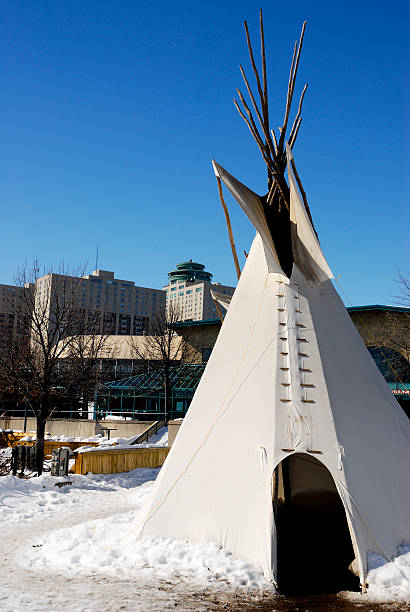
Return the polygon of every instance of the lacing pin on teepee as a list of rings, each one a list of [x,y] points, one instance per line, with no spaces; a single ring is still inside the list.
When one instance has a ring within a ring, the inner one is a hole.
[[[282,293],[276,295],[278,302],[282,302],[281,306],[284,308],[277,309],[281,312],[285,312],[286,310],[284,307],[286,298],[285,293],[285,288]],[[291,385],[289,378],[288,377],[283,381],[281,382],[281,386],[289,389]],[[289,353],[288,351],[281,351],[281,355],[285,358],[287,358],[283,361],[288,361],[288,357]],[[279,341],[288,343],[288,336],[279,336]],[[280,367],[281,372],[289,372],[290,368],[289,369],[287,362],[285,367]],[[291,398],[282,398],[279,400],[283,403],[291,403]],[[286,326],[286,322],[280,322],[279,320],[279,325]],[[277,281],[279,282],[285,286],[282,281]]]

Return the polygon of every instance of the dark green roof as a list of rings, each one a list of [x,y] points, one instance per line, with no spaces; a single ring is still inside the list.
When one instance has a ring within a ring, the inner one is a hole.
[[[181,321],[177,322],[172,325],[173,328],[186,327],[198,326],[205,325],[212,325],[219,324],[220,326],[221,322],[220,319],[211,319],[207,320],[187,321]]]
[[[210,282],[213,275],[205,270],[205,266],[197,262],[190,261],[177,264],[176,269],[168,273],[169,280],[170,282],[178,280],[183,281],[189,282],[198,281],[205,281]]]
[[[365,311],[371,311],[378,310],[382,311],[399,312],[406,312],[410,313],[410,308],[397,306],[387,305],[366,305],[362,306],[355,306],[347,307],[348,312]]]

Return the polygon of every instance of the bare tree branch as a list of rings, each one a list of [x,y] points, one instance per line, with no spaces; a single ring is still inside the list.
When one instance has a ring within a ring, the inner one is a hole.
[[[410,277],[409,273],[403,274],[398,270],[398,278],[394,280],[398,287],[399,291],[398,295],[394,296],[395,302],[405,307],[410,307]]]
[[[176,334],[175,326],[181,319],[181,313],[171,300],[166,311],[158,311],[152,321],[150,335],[131,337],[129,343],[131,354],[137,359],[160,374],[163,380],[165,409],[164,413],[165,421],[168,421],[172,406],[171,397],[171,378],[173,370],[182,364],[191,363],[195,360],[195,351],[186,338],[182,338]]]

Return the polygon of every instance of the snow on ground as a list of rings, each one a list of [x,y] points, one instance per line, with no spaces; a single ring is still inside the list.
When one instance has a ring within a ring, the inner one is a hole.
[[[105,475],[71,476],[67,479],[44,476],[27,481],[11,476],[2,479],[0,490],[0,509],[0,519],[4,522],[24,522],[58,514],[61,510],[85,508],[103,501],[109,493],[118,494],[119,490],[124,501],[124,512],[99,519],[87,520],[75,526],[56,530],[32,539],[23,556],[24,562],[42,572],[59,571],[78,575],[84,572],[99,573],[136,579],[141,578],[155,578],[168,579],[176,575],[207,584],[221,579],[236,586],[267,587],[262,572],[212,543],[207,542],[190,545],[185,542],[161,538],[137,538],[135,534],[142,517],[140,510],[151,488],[159,470],[138,469],[124,474]],[[63,482],[68,480],[74,483],[60,488],[55,486],[55,481]]]
[[[373,554],[370,558],[370,565],[371,569],[368,576],[369,587],[368,592],[368,598],[378,601],[398,600],[401,601],[410,601],[410,546],[402,546],[399,556],[392,561],[387,563],[384,559]]]
[[[271,588],[264,582],[261,572],[213,544],[205,543],[190,546],[186,543],[160,538],[137,538],[134,529],[139,520],[139,510],[150,492],[159,469],[139,469],[123,474],[52,477],[48,475],[25,480],[10,476],[0,477],[0,518],[3,529],[0,562],[0,608],[3,612],[20,611],[28,607],[33,610],[59,610],[69,606],[70,612],[94,610],[168,610],[178,606],[178,610],[218,610],[223,591],[228,594],[231,602],[237,586],[247,598],[254,587]],[[60,488],[55,483],[73,482]],[[212,600],[217,593],[218,602],[212,604]],[[195,599],[199,592],[203,603]]]
[[[84,509],[90,509],[95,505],[103,507],[113,499],[122,500],[123,506],[119,505],[119,511],[126,510],[130,507],[138,506],[144,498],[149,487],[146,481],[154,481],[159,469],[139,469],[129,473],[106,475],[94,475],[84,476],[71,474],[68,478],[52,477],[47,473],[38,478],[22,479],[9,475],[0,478],[0,524],[33,522],[62,513],[66,514],[73,510]],[[71,485],[56,487],[57,482],[72,481]]]
[[[27,551],[31,565],[44,572],[53,568],[63,572],[79,575],[85,572],[91,572],[124,577],[131,579],[170,579],[176,577],[193,580],[198,584],[207,584],[219,581],[239,587],[268,588],[261,571],[235,557],[215,544],[208,542],[190,544],[186,542],[156,537],[145,537],[139,538],[135,537],[136,517],[135,510],[116,517],[87,522],[70,529],[61,530],[36,541],[35,547]]]
[[[410,545],[400,547],[398,556],[389,562],[373,552],[369,554],[369,571],[367,581],[369,586],[366,595],[361,598],[373,602],[386,602],[390,601],[405,602],[410,602]],[[352,594],[351,599],[357,599],[357,594]]]
[[[159,470],[138,469],[128,473],[105,475],[71,475],[67,478],[57,478],[47,475],[26,480],[11,476],[0,477],[0,517],[2,528],[2,553],[0,557],[0,609],[5,612],[22,610],[29,606],[32,610],[58,610],[68,606],[72,612],[82,610],[118,610],[122,609],[167,610],[178,606],[179,610],[214,610],[231,607],[233,597],[239,592],[239,599],[272,597],[273,588],[264,578],[261,571],[210,542],[189,543],[163,538],[135,537],[143,514],[141,508],[151,491]],[[410,548],[405,548],[395,561],[387,563],[373,555],[368,580],[368,595],[346,594],[351,600],[404,602],[410,599]],[[56,483],[73,482],[59,488]],[[199,592],[202,598],[199,603],[195,598]]]

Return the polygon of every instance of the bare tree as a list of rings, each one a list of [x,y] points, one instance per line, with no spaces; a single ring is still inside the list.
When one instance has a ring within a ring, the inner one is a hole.
[[[387,312],[386,321],[384,332],[387,346],[389,346],[396,351],[396,356],[390,359],[389,364],[395,376],[400,382],[407,381],[410,371],[410,313],[405,311]],[[410,282],[409,275],[404,275],[399,272],[398,277],[395,281],[400,292],[395,296],[395,300],[398,305],[409,308],[410,306]]]
[[[95,390],[102,379],[101,360],[112,358],[115,353],[116,348],[107,344],[108,334],[99,334],[99,320],[98,314],[93,313],[92,316],[88,316],[88,324],[93,326],[90,320],[94,319],[97,328],[94,333],[89,333],[93,330],[90,329],[88,334],[75,334],[66,348],[61,360],[61,367],[66,369],[68,387],[67,392],[70,398],[78,400],[80,415],[88,414],[88,406],[90,401],[94,398]]]
[[[405,307],[410,307],[410,273],[402,274],[399,270],[398,277],[395,281],[399,291],[398,295],[394,296],[396,303],[401,305]]]
[[[406,382],[410,371],[410,313],[388,312],[387,317],[385,332],[389,346],[402,355],[407,362],[407,367],[405,366],[405,362],[397,354],[397,364],[395,368],[399,377],[401,378],[406,377]]]
[[[77,354],[81,338],[87,333],[95,333],[101,313],[85,311],[79,307],[79,296],[82,284],[81,271],[73,270],[70,276],[67,269],[61,269],[57,272],[41,273],[39,264],[35,260],[31,267],[25,267],[17,273],[15,281],[20,290],[18,302],[15,307],[15,325],[12,333],[0,341],[0,365],[2,386],[18,394],[19,400],[25,402],[36,418],[37,425],[36,452],[37,474],[42,474],[44,455],[44,437],[46,423],[56,409],[59,402],[78,381],[78,362],[75,367],[69,367],[70,360],[62,359],[64,356]]]
[[[193,362],[196,354],[192,346],[183,338],[176,333],[175,326],[181,319],[181,315],[177,307],[171,303],[165,311],[158,311],[151,322],[150,329],[150,335],[144,336],[133,336],[129,341],[131,352],[134,358],[146,364],[147,369],[159,372],[163,381],[164,395],[164,419],[167,423],[172,408],[171,401],[171,380],[172,372],[180,365]]]

